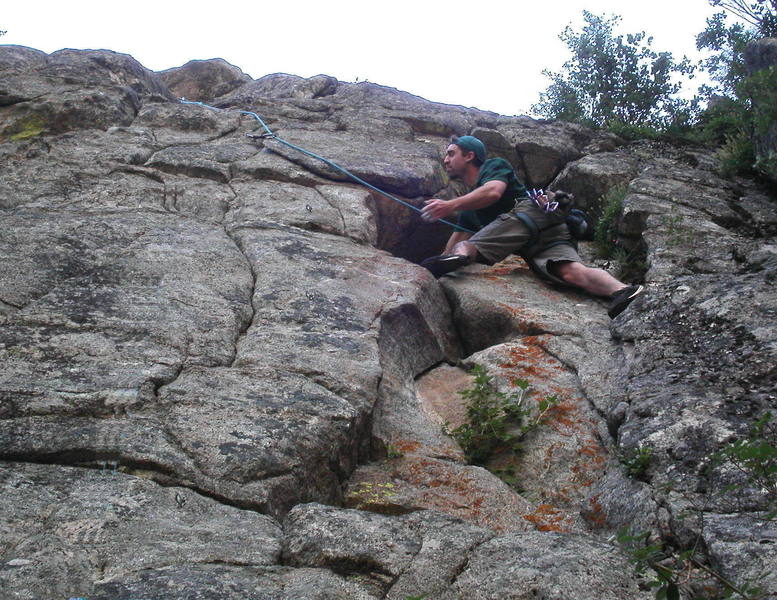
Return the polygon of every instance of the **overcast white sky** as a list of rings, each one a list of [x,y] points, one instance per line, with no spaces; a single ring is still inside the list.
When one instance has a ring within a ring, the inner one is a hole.
[[[570,55],[557,36],[568,22],[580,25],[584,8],[596,14],[618,14],[624,17],[619,32],[631,33],[643,30],[654,37],[654,49],[695,57],[695,35],[705,27],[705,19],[715,12],[706,0],[540,0],[536,2],[459,0],[394,0],[387,2],[345,0],[309,1],[279,0],[248,2],[219,1],[137,0],[119,3],[90,0],[6,1],[0,15],[1,43],[29,46],[49,53],[62,48],[103,48],[129,54],[151,70],[162,70],[182,65],[192,59],[224,58],[254,78],[279,71],[308,77],[322,72],[344,81],[367,80],[407,91],[434,101],[477,107],[507,115],[526,114],[549,83],[541,73],[545,67],[556,71]]]

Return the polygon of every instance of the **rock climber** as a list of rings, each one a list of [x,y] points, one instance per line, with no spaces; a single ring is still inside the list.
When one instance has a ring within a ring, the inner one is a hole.
[[[486,147],[480,140],[472,136],[454,136],[446,151],[443,161],[443,166],[451,178],[462,180],[473,190],[465,195],[449,200],[433,199],[426,201],[421,217],[431,222],[458,212],[457,225],[474,232],[489,224],[500,215],[511,211],[517,200],[526,197],[526,189],[518,179],[511,165],[505,159],[497,157],[486,159]],[[449,254],[457,243],[469,238],[473,234],[463,231],[454,231],[445,247],[444,254]]]
[[[640,285],[626,285],[602,269],[585,266],[578,255],[566,222],[567,211],[562,206],[570,203],[571,195],[563,192],[547,192],[530,197],[507,161],[500,158],[487,159],[484,143],[472,136],[453,137],[443,160],[444,167],[452,178],[460,178],[474,190],[451,200],[429,199],[422,210],[422,218],[431,223],[459,211],[458,224],[476,232],[472,234],[459,231],[453,233],[441,255],[428,258],[421,263],[438,278],[474,261],[493,264],[514,253],[521,255],[538,275],[552,282],[580,288],[593,295],[609,298],[608,316],[615,319],[645,288]]]

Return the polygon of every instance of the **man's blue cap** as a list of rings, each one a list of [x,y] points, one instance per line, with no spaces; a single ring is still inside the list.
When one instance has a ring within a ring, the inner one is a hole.
[[[460,136],[455,143],[464,151],[469,152],[474,152],[476,156],[481,163],[485,162],[486,158],[486,147],[480,140],[472,136]]]

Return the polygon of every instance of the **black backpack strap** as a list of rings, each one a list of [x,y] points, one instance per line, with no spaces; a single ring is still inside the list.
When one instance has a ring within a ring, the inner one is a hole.
[[[530,234],[529,240],[525,244],[519,248],[517,253],[527,259],[549,248],[562,244],[567,244],[577,249],[577,244],[571,240],[559,240],[547,243],[541,247],[537,247],[540,237],[541,232],[559,226],[560,223],[551,224],[544,228],[540,229],[532,217],[525,213],[513,211],[511,214],[523,222]]]
[[[521,212],[512,212],[511,214],[523,222],[530,234],[529,240],[520,248],[518,253],[524,253],[534,246],[538,242],[540,234],[540,230],[535,221],[528,214]]]

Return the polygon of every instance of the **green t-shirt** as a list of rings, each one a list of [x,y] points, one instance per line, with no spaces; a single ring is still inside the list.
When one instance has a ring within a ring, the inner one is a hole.
[[[505,159],[496,157],[486,160],[480,168],[479,176],[474,188],[479,187],[492,180],[504,181],[508,185],[501,198],[494,203],[486,207],[474,210],[466,210],[461,212],[458,219],[458,224],[471,230],[476,231],[488,224],[502,214],[510,211],[514,207],[516,200],[526,198],[526,189],[518,179],[512,167]]]

